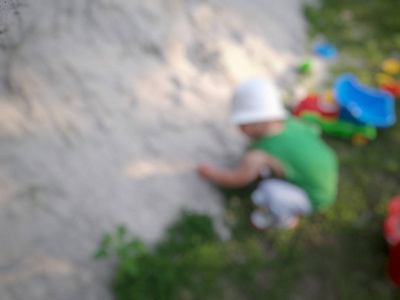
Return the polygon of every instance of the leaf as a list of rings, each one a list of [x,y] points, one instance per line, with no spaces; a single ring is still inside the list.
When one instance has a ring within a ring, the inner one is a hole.
[[[129,258],[128,259],[124,259],[121,263],[121,268],[130,275],[133,276],[137,276],[139,272],[139,269],[135,259]]]
[[[126,246],[129,247],[129,248],[135,250],[136,254],[144,254],[148,252],[146,245],[140,240],[139,239],[135,239]]]
[[[126,229],[123,225],[119,225],[117,230],[119,238],[120,237],[124,237],[126,233]]]
[[[104,247],[109,247],[112,241],[112,238],[110,234],[104,234],[102,238],[101,245],[100,243],[101,247],[106,248]]]
[[[96,253],[94,254],[94,258],[97,259],[102,259],[108,257],[108,253],[104,248],[100,247]]]

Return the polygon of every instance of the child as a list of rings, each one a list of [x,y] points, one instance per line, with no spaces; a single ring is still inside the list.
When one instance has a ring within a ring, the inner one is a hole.
[[[250,148],[237,168],[230,170],[222,170],[207,164],[200,165],[198,171],[201,176],[221,186],[233,188],[243,187],[258,179],[261,174],[271,172],[275,178],[269,178],[262,180],[251,196],[253,203],[260,208],[252,213],[250,218],[254,227],[261,230],[272,226],[289,229],[295,228],[299,221],[299,216],[308,215],[314,210],[323,210],[333,203],[337,193],[338,171],[338,163],[334,152],[320,139],[318,127],[288,116],[280,99],[276,86],[271,82],[261,79],[253,79],[239,85],[234,92],[231,116],[232,123],[238,126],[243,133],[254,140]]]

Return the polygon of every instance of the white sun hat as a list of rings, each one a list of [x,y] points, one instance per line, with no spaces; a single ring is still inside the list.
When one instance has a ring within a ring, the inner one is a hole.
[[[239,125],[265,121],[283,120],[287,118],[288,114],[284,107],[279,95],[278,89],[274,83],[264,79],[251,79],[253,80],[248,80],[238,85],[234,92],[233,96],[230,120],[232,124]]]

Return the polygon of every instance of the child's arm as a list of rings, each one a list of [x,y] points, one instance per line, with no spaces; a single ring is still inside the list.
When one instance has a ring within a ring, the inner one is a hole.
[[[261,172],[265,167],[269,167],[276,176],[284,177],[284,170],[280,162],[271,156],[264,152],[256,150],[252,150],[247,153],[242,161],[236,169],[230,170],[222,170],[207,164],[200,165],[198,171],[201,176],[223,187],[236,188],[244,187],[257,179]]]

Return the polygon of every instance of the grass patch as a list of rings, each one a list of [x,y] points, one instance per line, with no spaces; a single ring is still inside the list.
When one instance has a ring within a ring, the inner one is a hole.
[[[375,0],[324,0],[319,2],[321,5],[305,7],[305,14],[309,22],[309,33],[311,37],[315,37],[321,34],[329,41],[335,44],[339,49],[342,58],[332,67],[333,76],[345,71],[355,73],[363,81],[368,84],[375,84],[374,76],[380,69],[381,62],[390,55],[399,56],[397,52],[400,48],[400,18],[398,18],[398,11],[400,11],[400,0],[383,1]]]
[[[263,245],[259,239],[247,239],[243,242],[233,241],[226,243],[221,242],[215,233],[210,217],[185,212],[174,226],[169,228],[164,239],[153,249],[147,249],[142,242],[133,237],[129,237],[124,227],[119,227],[112,235],[105,234],[95,258],[113,257],[117,259],[118,264],[112,285],[114,293],[118,299],[220,299],[230,294],[253,298],[257,289],[248,286],[247,282],[253,280],[270,262],[265,259]]]

